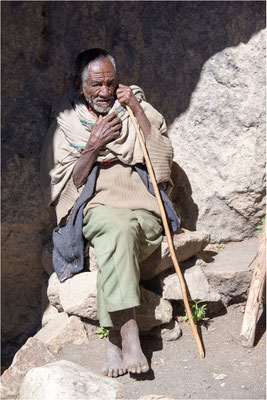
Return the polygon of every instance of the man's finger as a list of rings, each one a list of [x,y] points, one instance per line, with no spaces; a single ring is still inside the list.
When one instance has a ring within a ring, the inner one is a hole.
[[[103,119],[106,121],[112,121],[116,116],[117,118],[117,114],[114,112],[113,112],[109,114]]]
[[[98,125],[103,119],[102,115],[100,115],[96,122],[96,125]]]

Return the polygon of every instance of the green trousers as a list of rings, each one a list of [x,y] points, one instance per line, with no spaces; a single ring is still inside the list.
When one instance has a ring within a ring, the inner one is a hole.
[[[83,221],[83,234],[86,239],[90,241],[95,250],[98,264],[97,287],[97,302],[98,316],[101,326],[119,328],[120,326],[120,315],[119,311],[140,305],[140,294],[139,283],[140,279],[139,262],[148,257],[161,243],[163,236],[163,230],[160,218],[150,212],[143,210],[136,210],[122,209],[105,206],[99,206],[88,211]]]

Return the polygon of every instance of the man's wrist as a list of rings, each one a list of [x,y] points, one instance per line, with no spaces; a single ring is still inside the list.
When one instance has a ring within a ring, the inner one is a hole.
[[[144,111],[140,104],[138,102],[137,104],[133,111],[136,118],[137,118],[141,116],[145,115]]]

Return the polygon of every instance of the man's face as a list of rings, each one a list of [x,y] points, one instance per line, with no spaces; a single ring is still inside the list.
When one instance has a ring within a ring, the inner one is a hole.
[[[107,59],[95,61],[89,64],[88,73],[88,77],[85,83],[83,83],[83,93],[92,110],[98,112],[96,113],[104,114],[110,111],[114,103],[114,98],[116,86],[116,73],[114,68],[111,62]]]

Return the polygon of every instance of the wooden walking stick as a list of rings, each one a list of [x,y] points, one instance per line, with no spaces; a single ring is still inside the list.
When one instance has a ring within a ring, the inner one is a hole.
[[[189,321],[198,349],[200,357],[204,359],[204,352],[201,341],[199,337],[197,329],[192,316],[191,311],[187,297],[185,284],[178,262],[176,257],[172,239],[167,220],[165,211],[159,191],[152,166],[147,151],[144,141],[136,121],[133,113],[129,106],[126,105],[126,108],[129,114],[139,140],[145,160],[150,179],[154,189],[155,194],[159,207],[161,215],[163,225],[167,239],[168,244],[172,261],[179,279],[180,284],[184,303],[187,314]]]

